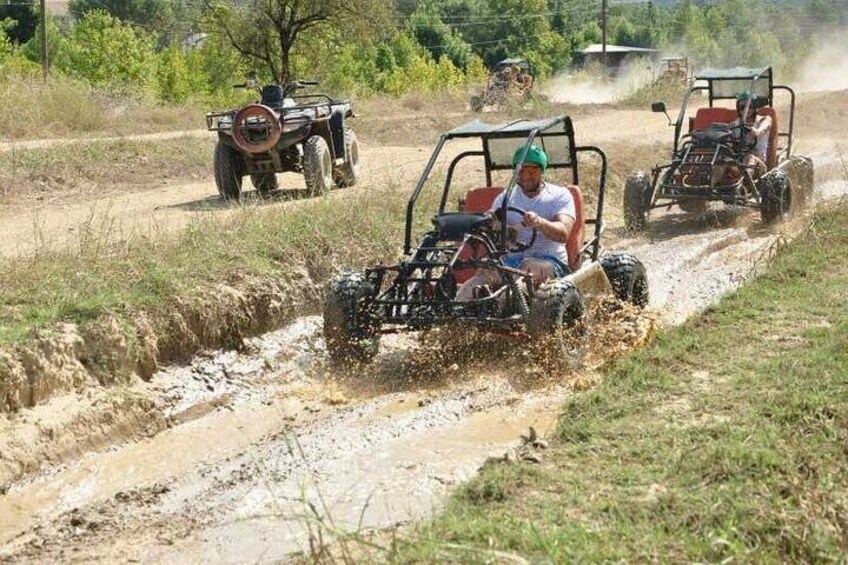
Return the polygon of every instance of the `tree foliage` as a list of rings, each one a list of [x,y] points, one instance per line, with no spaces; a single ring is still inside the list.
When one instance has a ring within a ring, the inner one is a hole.
[[[25,2],[7,3],[0,6],[0,22],[6,22],[4,25],[4,34],[7,39],[13,43],[22,44],[26,42],[34,35],[38,21],[38,12],[35,7],[34,2]]]
[[[376,20],[389,12],[388,0],[251,0],[240,4],[230,1],[218,1],[209,5],[209,24],[215,32],[224,34],[236,50],[260,63],[274,80],[282,82],[293,76],[292,53],[300,37],[313,28],[327,27],[339,30],[356,26],[364,31],[368,28],[360,23]]]

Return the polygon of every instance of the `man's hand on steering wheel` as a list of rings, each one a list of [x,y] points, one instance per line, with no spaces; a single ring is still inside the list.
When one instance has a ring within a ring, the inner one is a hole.
[[[507,211],[516,213],[521,215],[522,219],[521,224],[532,229],[530,240],[526,243],[520,242],[515,242],[513,246],[507,249],[510,253],[520,253],[532,247],[538,235],[539,227],[541,218],[534,212],[529,212],[519,208],[511,206],[507,206]],[[533,222],[533,226],[529,224],[528,221]]]

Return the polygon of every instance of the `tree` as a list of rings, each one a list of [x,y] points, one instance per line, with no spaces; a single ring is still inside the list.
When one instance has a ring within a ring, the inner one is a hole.
[[[27,42],[34,34],[38,21],[38,13],[34,6],[33,2],[25,3],[19,2],[17,3],[7,3],[4,5],[0,5],[0,22],[7,20],[14,20],[14,25],[4,27],[4,34],[11,42],[21,44]]]
[[[356,28],[363,35],[382,27],[390,12],[390,0],[250,0],[237,4],[233,1],[207,0],[208,23],[215,32],[224,34],[236,50],[264,65],[273,80],[283,82],[293,76],[292,52],[302,34],[310,30],[321,27],[344,29]]]
[[[68,6],[70,12],[75,18],[80,19],[87,13],[96,10],[103,10],[124,22],[137,24],[144,26],[158,28],[168,23],[171,19],[175,5],[175,0],[70,0]]]
[[[408,26],[416,41],[430,52],[434,60],[437,61],[446,55],[457,68],[465,68],[473,55],[471,47],[466,43],[447,25],[441,20],[438,10],[434,2],[420,3],[414,14],[410,15]]]

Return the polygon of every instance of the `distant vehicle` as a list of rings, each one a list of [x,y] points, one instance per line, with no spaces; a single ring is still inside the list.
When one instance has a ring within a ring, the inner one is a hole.
[[[271,84],[259,88],[254,79],[234,87],[257,89],[261,98],[256,102],[237,109],[206,113],[207,129],[219,133],[214,155],[215,180],[219,194],[225,200],[236,200],[240,198],[244,177],[249,175],[255,188],[264,195],[278,188],[276,173],[290,172],[303,173],[309,195],[322,195],[336,186],[340,188],[353,186],[359,181],[361,171],[357,137],[346,121],[353,116],[350,102],[334,99],[325,94],[294,95],[296,91],[309,86],[316,86],[318,82],[298,80],[283,84]]]
[[[684,86],[691,80],[689,62],[687,57],[682,57],[676,56],[674,57],[666,57],[661,60],[656,79],[657,82],[679,82]]]
[[[688,212],[701,212],[712,201],[758,209],[764,222],[769,223],[787,218],[805,199],[813,184],[814,170],[811,158],[792,155],[795,112],[795,93],[790,87],[774,85],[772,68],[706,69],[694,77],[685,93],[677,120],[668,122],[675,127],[671,162],[654,168],[649,174],[641,171],[627,176],[623,203],[625,224],[630,229],[639,230],[645,227],[651,209],[676,205]],[[759,115],[769,115],[772,120],[768,141],[765,174],[755,177],[753,168],[744,164],[745,154],[753,149],[749,125],[736,125],[738,114],[736,109],[716,106],[716,101],[733,100],[744,90],[756,95],[744,108],[743,116],[753,107]],[[707,93],[709,106],[699,108],[689,117],[692,93]],[[789,109],[779,116],[774,106],[774,98],[777,91],[788,93]],[[652,104],[652,111],[668,115],[664,101]],[[683,124],[688,122],[688,133],[682,133]]]
[[[407,208],[404,247],[405,259],[394,265],[376,265],[361,272],[351,271],[340,274],[328,286],[324,306],[324,335],[331,360],[342,363],[370,361],[378,352],[382,334],[425,329],[457,322],[516,337],[556,335],[559,328],[574,328],[584,319],[585,301],[589,295],[610,294],[641,307],[648,303],[648,283],[644,266],[635,256],[625,252],[602,253],[603,214],[607,161],[603,150],[593,146],[576,146],[572,120],[567,115],[534,121],[522,120],[493,126],[475,120],[442,135],[410,198]],[[576,222],[566,243],[570,274],[549,280],[536,287],[532,275],[504,264],[509,253],[529,249],[538,234],[534,229],[529,241],[513,241],[507,213],[524,215],[524,211],[508,205],[517,186],[518,174],[532,143],[544,147],[550,161],[548,168],[570,172],[572,185],[567,186],[575,201]],[[423,234],[417,247],[412,244],[416,205],[424,190],[434,186],[430,176],[445,144],[454,140],[479,142],[479,149],[462,151],[449,163],[432,229]],[[589,152],[601,158],[596,215],[589,219],[578,183],[578,156]],[[458,164],[481,159],[486,186],[466,192],[460,200],[458,211],[447,211],[448,202],[456,198],[454,176]],[[481,288],[477,297],[468,301],[457,301],[458,286],[470,279],[479,267],[497,271],[503,285],[496,289]],[[507,187],[491,186],[494,171],[512,172]],[[490,213],[496,197],[506,190],[502,208]],[[525,151],[514,165],[513,156],[522,145]],[[563,353],[570,354],[567,346],[562,347]]]
[[[472,96],[470,103],[472,111],[477,112],[481,111],[487,106],[495,106],[505,103],[511,98],[526,101],[531,95],[535,79],[535,68],[527,59],[515,58],[500,61],[490,74],[484,93]]]

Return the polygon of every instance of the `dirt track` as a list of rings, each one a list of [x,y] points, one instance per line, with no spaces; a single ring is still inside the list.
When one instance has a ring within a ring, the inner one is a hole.
[[[191,366],[165,369],[136,393],[154,401],[149,413],[168,423],[147,438],[51,467],[15,484],[0,499],[0,558],[46,561],[66,560],[223,561],[271,561],[308,546],[309,530],[385,527],[427,514],[453,485],[471,475],[486,457],[500,455],[531,425],[541,432],[548,428],[570,387],[591,384],[593,374],[552,375],[530,368],[524,358],[498,357],[486,364],[464,357],[442,360],[434,349],[419,349],[411,336],[387,340],[376,363],[354,375],[339,374],[327,368],[318,319],[304,317],[287,328],[253,341],[250,353],[221,352],[197,359]],[[651,285],[651,309],[666,323],[677,323],[742,282],[782,234],[762,228],[754,212],[718,209],[698,218],[673,211],[656,216],[647,235],[627,240],[612,214],[608,245],[630,249],[647,264]],[[180,228],[196,214],[220,212],[210,181],[123,197],[116,196],[40,212],[58,242],[97,205],[122,219],[126,230]],[[665,141],[670,134],[664,122],[648,112],[621,111],[590,115],[576,124],[581,143],[602,144],[621,141],[637,145]],[[368,186],[407,182],[418,174],[428,148],[366,147]],[[804,138],[802,148],[816,156],[819,199],[848,193],[834,150],[845,123],[832,125],[833,138],[819,137],[814,145]],[[58,417],[53,402],[5,423],[0,431],[19,433],[47,426]],[[31,216],[4,218],[2,253],[13,254],[32,249],[25,238],[10,247],[9,236],[32,222]],[[104,443],[119,443],[126,437],[116,433]],[[789,235],[800,222],[783,227]],[[344,199],[344,190],[331,197]]]

